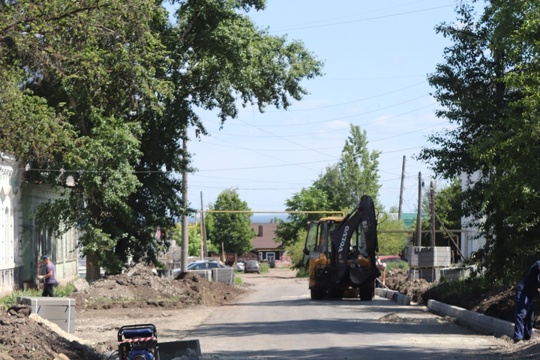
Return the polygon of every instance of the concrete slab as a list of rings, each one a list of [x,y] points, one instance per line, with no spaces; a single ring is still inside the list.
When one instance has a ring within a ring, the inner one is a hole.
[[[69,333],[75,333],[75,299],[60,297],[17,297],[17,303],[30,306],[32,312],[49,321],[58,325],[63,330]]]

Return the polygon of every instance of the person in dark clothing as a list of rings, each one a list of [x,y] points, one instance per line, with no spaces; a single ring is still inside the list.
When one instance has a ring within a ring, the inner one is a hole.
[[[537,260],[527,271],[522,280],[517,286],[515,294],[515,313],[514,342],[519,342],[523,340],[530,340],[533,332],[534,318],[534,299],[537,295],[540,287],[540,260]]]
[[[44,287],[42,295],[44,297],[54,297],[54,286],[56,285],[55,272],[55,267],[47,255],[42,256],[42,260],[46,267],[46,274],[38,276],[38,280],[43,280],[44,284]]]

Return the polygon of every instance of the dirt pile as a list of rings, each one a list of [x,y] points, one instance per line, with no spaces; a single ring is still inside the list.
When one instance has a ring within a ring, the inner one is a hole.
[[[0,360],[37,359],[35,360],[66,359],[95,360],[100,358],[100,354],[90,347],[71,340],[58,334],[48,327],[34,315],[29,317],[30,310],[28,306],[19,306],[11,309],[7,312],[0,314]]]
[[[214,306],[233,302],[237,297],[245,292],[244,288],[224,283],[209,282],[194,274],[187,274],[177,279],[159,277],[151,268],[138,264],[125,274],[105,277],[93,283],[86,289],[73,294],[79,314],[94,314],[96,309],[105,309],[105,313],[128,311],[132,308],[147,308],[147,312],[151,312],[150,308],[155,309],[185,309],[192,312],[193,307],[202,308],[200,305]],[[74,338],[48,327],[47,322],[33,314],[29,316],[30,310],[23,306],[16,306],[8,311],[0,313],[0,360],[36,359],[40,360],[65,359],[75,360],[98,359],[99,355],[96,348],[86,345],[84,341]],[[508,320],[508,314],[513,314],[513,289],[502,289],[485,294],[481,299],[461,299],[462,303],[458,306]],[[386,273],[385,284],[391,289],[410,296],[413,302],[424,304],[427,290],[434,285],[424,280],[412,280],[407,277],[407,272],[397,269]],[[112,342],[115,343],[114,336],[109,336]],[[448,304],[457,305],[448,300]],[[111,327],[113,334],[115,328]]]
[[[93,283],[85,290],[75,293],[71,296],[76,299],[76,310],[90,309],[137,308],[159,307],[164,308],[180,308],[201,305],[214,306],[230,302],[246,290],[226,283],[210,282],[195,274],[186,274],[176,279],[159,277],[155,271],[139,263],[125,274],[105,277]],[[50,360],[54,359],[61,360],[69,359],[74,360],[93,360],[101,358],[100,353],[90,346],[83,344],[84,341],[75,340],[57,330],[54,326],[48,327],[47,321],[34,314],[30,315],[30,308],[23,306],[15,306],[0,314],[0,360],[17,360],[21,359]]]
[[[86,289],[73,294],[76,301],[76,309],[83,309],[87,308],[96,309],[146,307],[180,308],[195,305],[203,305],[214,306],[229,302],[243,291],[239,288],[227,283],[217,282],[210,282],[195,274],[191,273],[182,274],[179,278],[173,279],[158,276],[154,269],[138,264],[125,274],[109,276],[94,282]]]
[[[423,300],[422,296],[426,290],[428,290],[432,284],[423,279],[417,279],[413,280],[409,279],[406,271],[402,269],[396,269],[387,272],[385,278],[385,285],[391,290],[397,291],[402,294],[410,296],[412,302],[419,303],[423,303]]]

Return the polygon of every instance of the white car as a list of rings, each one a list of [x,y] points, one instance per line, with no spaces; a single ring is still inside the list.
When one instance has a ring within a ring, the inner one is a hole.
[[[238,271],[244,271],[245,269],[245,262],[243,261],[238,261],[235,265],[235,270]]]

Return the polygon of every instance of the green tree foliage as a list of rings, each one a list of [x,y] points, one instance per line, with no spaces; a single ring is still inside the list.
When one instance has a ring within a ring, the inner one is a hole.
[[[267,106],[287,108],[293,100],[300,100],[307,91],[300,85],[302,81],[319,75],[322,64],[299,42],[271,35],[255,26],[247,15],[249,10],[263,10],[264,0],[227,1],[223,0],[172,1],[178,7],[174,15],[176,23],[171,23],[161,1],[145,0],[66,1],[62,0],[36,1],[23,0],[15,2],[3,2],[0,6],[0,78],[4,86],[0,96],[0,149],[14,154],[33,169],[26,175],[29,181],[65,186],[67,176],[71,176],[75,183],[66,198],[41,208],[38,220],[54,228],[60,223],[79,227],[83,235],[81,239],[82,251],[98,266],[105,266],[110,273],[118,272],[129,255],[155,261],[157,254],[165,245],[166,237],[155,237],[156,228],[172,228],[175,218],[192,211],[182,204],[180,197],[182,182],[176,174],[185,170],[192,171],[190,155],[183,143],[189,127],[195,127],[198,135],[207,134],[203,123],[196,113],[200,108],[216,111],[222,122],[237,115],[237,105],[256,104],[262,112]]]
[[[362,131],[359,126],[350,124],[350,134],[346,141],[339,161],[336,165],[328,167],[325,173],[314,182],[314,187],[323,191],[328,197],[330,209],[335,210],[351,209],[359,202],[362,195],[368,195],[372,197],[377,204],[378,193],[380,188],[378,170],[378,159],[380,152],[375,150],[370,153],[368,149],[368,144],[366,130]]]
[[[286,222],[282,221],[278,222],[276,229],[276,237],[286,247],[294,243],[299,239],[298,235],[299,231],[306,229],[307,221],[315,220],[321,217],[330,214],[318,213],[329,208],[327,204],[327,194],[321,190],[312,186],[308,188],[304,188],[299,192],[294,194],[292,198],[286,200],[286,211],[291,211]]]
[[[286,200],[286,211],[328,211],[328,213],[321,213],[289,214],[287,222],[280,223],[276,230],[277,237],[285,246],[298,241],[298,231],[306,228],[308,220],[315,220],[321,217],[331,215],[336,212],[346,213],[356,206],[363,194],[370,195],[376,203],[380,186],[378,182],[378,157],[381,152],[375,151],[369,152],[367,148],[368,143],[366,132],[361,131],[360,127],[351,124],[349,137],[347,138],[339,161],[336,165],[327,167],[326,171],[307,189],[303,188],[299,193],[294,194],[292,198]]]
[[[199,256],[201,255],[201,251],[202,241],[201,232],[199,227],[190,227],[188,230],[188,235],[189,239],[188,246],[189,246],[188,253],[189,256]]]
[[[220,249],[223,243],[225,252],[241,254],[249,252],[253,249],[252,240],[256,235],[254,231],[251,227],[251,218],[252,214],[246,202],[240,199],[235,189],[227,189],[220,193],[215,203],[209,209],[217,212],[208,212],[206,219],[206,224],[208,237],[212,243],[217,245]]]
[[[450,180],[466,173],[471,181],[470,189],[463,194],[463,215],[472,215],[487,243],[484,252],[489,276],[498,279],[514,280],[536,258],[540,248],[540,196],[537,178],[540,170],[537,160],[540,148],[538,105],[540,72],[538,67],[539,45],[535,39],[539,29],[538,16],[540,8],[540,1],[520,2],[490,1],[479,18],[475,17],[472,7],[462,4],[458,9],[459,21],[455,24],[443,24],[436,29],[454,43],[445,50],[445,63],[438,65],[436,71],[428,80],[435,89],[434,96],[442,106],[437,115],[448,119],[456,126],[452,131],[430,135],[434,147],[422,150],[419,158],[429,162],[437,173]]]
[[[140,187],[132,166],[139,161],[141,127],[135,118],[141,104],[151,107],[157,105],[156,93],[164,93],[164,82],[154,77],[154,68],[165,55],[151,26],[155,18],[166,18],[163,9],[148,1],[138,0],[127,2],[110,0],[100,2],[90,1],[67,2],[63,1],[50,1],[42,2],[26,1],[3,3],[0,21],[0,77],[9,81],[8,92],[3,94],[16,102],[1,102],[2,149],[14,153],[21,160],[30,164],[32,170],[27,173],[27,180],[64,186],[68,176],[73,177],[75,185],[65,198],[42,209],[37,219],[53,228],[62,222],[68,226],[78,226],[82,232],[81,242],[84,252],[90,256],[94,255],[110,271],[117,272],[127,257],[119,258],[114,254],[118,240],[129,237],[115,219],[132,224],[136,216],[126,203],[127,198]],[[145,235],[154,240],[155,227]],[[31,133],[29,137],[16,135],[21,131]],[[150,247],[138,253],[146,254]]]
[[[188,256],[201,256],[201,250],[202,240],[200,226],[196,224],[194,225],[188,225]],[[168,238],[175,241],[177,246],[181,247],[182,243],[182,227],[180,223],[177,223],[173,228],[168,231]]]
[[[297,234],[297,240],[289,244],[285,249],[287,255],[290,256],[293,266],[293,267],[297,268],[303,266],[303,260],[305,255],[304,250],[305,242],[307,234],[306,229],[300,229]]]
[[[383,215],[378,224],[378,232],[379,254],[384,255],[398,255],[402,253],[408,241],[409,237],[406,233],[400,233],[397,231],[404,231],[405,229],[403,221],[391,218],[387,215]]]

